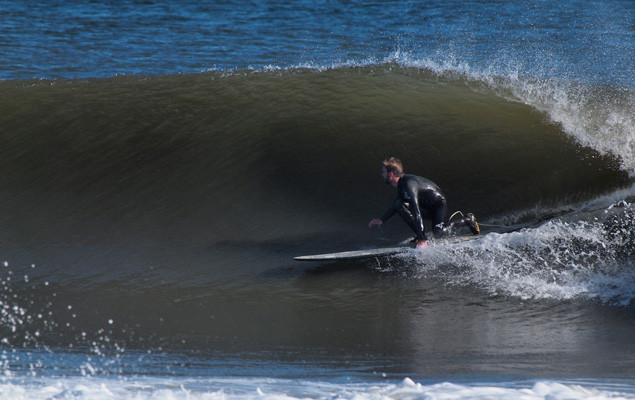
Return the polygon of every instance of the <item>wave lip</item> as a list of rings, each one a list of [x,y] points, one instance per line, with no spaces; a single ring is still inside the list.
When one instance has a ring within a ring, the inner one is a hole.
[[[312,71],[318,73],[369,69],[376,73],[432,74],[438,79],[460,82],[478,93],[488,92],[503,99],[528,105],[537,111],[546,115],[551,123],[561,126],[564,132],[582,146],[591,148],[603,155],[609,155],[618,159],[621,166],[631,177],[635,177],[635,115],[632,111],[635,107],[635,91],[627,83],[597,84],[577,80],[575,76],[555,77],[543,71],[526,70],[522,63],[513,60],[508,63],[500,62],[496,65],[480,66],[445,53],[443,58],[431,57],[418,57],[410,52],[396,51],[383,58],[373,57],[362,60],[352,60],[319,64],[308,62],[300,63],[289,67],[265,66],[251,69],[250,73],[277,72],[283,74],[292,74],[304,71]],[[228,76],[242,71],[223,71]]]
[[[469,85],[484,84],[492,91],[503,98],[524,103],[541,112],[545,113],[553,123],[561,125],[564,131],[581,145],[595,149],[601,154],[610,154],[620,159],[621,165],[631,176],[635,176],[635,112],[635,93],[629,83],[597,84],[580,81],[574,76],[567,75],[560,77],[554,76],[546,71],[528,69],[521,60],[503,58],[508,62],[501,61],[484,67],[446,55],[442,58],[428,57],[419,58],[409,53],[396,52],[385,61],[408,67],[429,70],[441,77],[452,79],[467,80]],[[475,90],[482,90],[482,87],[475,86]]]

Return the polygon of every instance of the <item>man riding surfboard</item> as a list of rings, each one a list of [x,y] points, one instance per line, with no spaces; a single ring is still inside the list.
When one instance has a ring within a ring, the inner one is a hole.
[[[427,245],[423,218],[430,219],[432,223],[434,237],[440,237],[450,235],[456,227],[467,226],[475,236],[481,232],[473,214],[469,213],[459,220],[452,222],[446,221],[447,207],[447,202],[445,197],[438,186],[430,180],[414,175],[404,174],[402,164],[399,159],[392,157],[383,161],[382,176],[387,184],[398,189],[398,196],[391,206],[380,219],[373,218],[369,223],[369,227],[382,224],[397,213],[416,234],[415,241],[417,247]]]

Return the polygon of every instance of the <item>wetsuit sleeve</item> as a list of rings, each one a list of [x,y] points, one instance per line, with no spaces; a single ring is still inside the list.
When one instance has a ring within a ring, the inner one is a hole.
[[[408,185],[404,190],[405,192],[404,197],[411,199],[408,203],[410,212],[414,219],[413,223],[414,223],[413,229],[415,229],[416,235],[418,240],[425,240],[425,230],[420,208],[419,205],[419,200],[417,191],[414,190],[412,186]]]
[[[385,222],[394,215],[398,211],[401,206],[403,202],[402,202],[401,198],[397,198],[393,203],[392,205],[385,213],[381,218],[382,222]]]

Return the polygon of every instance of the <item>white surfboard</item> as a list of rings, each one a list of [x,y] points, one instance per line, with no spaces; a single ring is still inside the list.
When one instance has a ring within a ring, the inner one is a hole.
[[[306,255],[294,257],[295,260],[302,261],[334,261],[343,260],[362,259],[376,257],[383,257],[392,256],[414,250],[416,245],[409,243],[409,241],[402,242],[394,246],[340,252],[310,255]],[[436,241],[436,243],[454,243],[478,239],[484,236],[453,236],[455,237],[444,238]],[[428,245],[435,246],[435,241],[430,241]]]

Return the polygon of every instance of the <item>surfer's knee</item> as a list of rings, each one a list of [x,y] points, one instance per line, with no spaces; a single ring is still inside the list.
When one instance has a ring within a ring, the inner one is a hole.
[[[451,232],[451,226],[447,226],[442,223],[438,223],[440,224],[435,225],[432,230],[435,237],[437,237],[437,238],[449,235]]]

